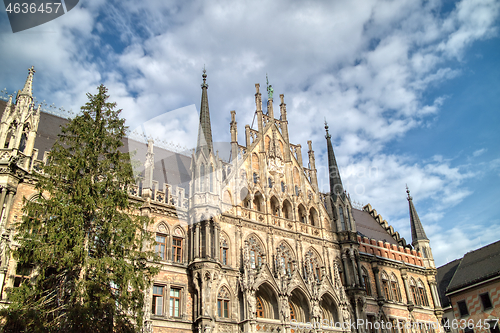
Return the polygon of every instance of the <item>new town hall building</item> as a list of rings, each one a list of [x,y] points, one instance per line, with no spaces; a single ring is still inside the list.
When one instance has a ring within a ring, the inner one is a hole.
[[[436,271],[430,245],[408,191],[412,242],[410,246],[369,204],[361,209],[353,208],[350,198],[344,191],[327,125],[325,142],[315,143],[327,146],[330,175],[330,193],[318,191],[317,171],[312,142],[308,142],[306,159],[309,167],[304,167],[302,146],[290,143],[287,110],[283,95],[275,106],[272,90],[268,90],[266,110],[263,110],[260,88],[256,83],[255,109],[240,112],[255,112],[257,127],[244,126],[245,142],[237,142],[237,112],[231,111],[230,135],[231,157],[229,161],[221,159],[213,146],[205,71],[202,86],[198,145],[190,157],[155,147],[151,139],[148,143],[141,176],[137,185],[129,188],[130,200],[142,203],[142,213],[154,218],[155,249],[160,258],[161,269],[147,293],[147,314],[145,330],[151,332],[348,332],[434,332],[429,323],[441,320],[442,312],[436,286]],[[23,197],[29,200],[36,196],[35,184],[52,145],[66,119],[43,112],[34,105],[32,94],[34,70],[30,69],[24,88],[6,102],[0,100],[0,186],[1,228],[0,265],[1,304],[8,305],[9,289],[19,285],[27,273],[18,268],[10,250],[15,247],[13,224],[22,217]],[[421,324],[420,328],[378,328],[381,322]],[[144,148],[146,143],[128,140],[125,149]],[[329,322],[328,326],[312,328],[298,323]],[[371,324],[357,327],[346,325],[359,319]]]

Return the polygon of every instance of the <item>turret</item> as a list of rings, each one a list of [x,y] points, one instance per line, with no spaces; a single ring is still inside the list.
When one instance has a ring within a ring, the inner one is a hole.
[[[406,191],[408,196],[407,198],[409,205],[410,222],[411,226],[412,240],[412,245],[416,250],[421,252],[424,258],[424,265],[427,267],[435,267],[433,257],[430,246],[430,242],[426,235],[414,205],[413,203],[413,199],[410,195],[410,191],[408,187],[406,187]]]
[[[287,116],[286,105],[284,102],[284,94],[280,94],[280,101],[281,99],[280,110],[281,115],[280,117],[281,123],[281,127],[282,135],[285,141],[285,154],[284,159],[285,157],[285,162],[289,162],[291,159],[290,149],[289,142],[288,127]]]
[[[331,136],[328,130],[329,129],[328,125],[325,120],[325,125],[327,145],[329,171],[330,193],[335,201],[338,195],[342,195],[344,191],[342,183],[339,172],[339,170],[334,153],[333,148],[331,141]]]
[[[204,68],[202,78],[203,76],[202,92],[200,112],[200,124],[199,128],[197,144],[196,153],[199,154],[202,150],[206,156],[208,156],[213,150],[212,133],[211,128],[209,108],[208,99],[208,92],[207,94],[208,85],[206,82],[207,74]]]

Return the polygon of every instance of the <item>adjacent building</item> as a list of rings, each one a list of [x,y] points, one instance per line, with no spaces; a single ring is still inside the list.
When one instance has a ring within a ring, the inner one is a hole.
[[[460,258],[438,268],[437,276],[440,296],[444,311],[443,322],[446,331],[456,333],[499,333],[498,321],[500,317],[500,240],[474,251],[469,252]]]
[[[325,123],[326,141],[315,144],[327,147],[330,188],[329,193],[321,193],[318,187],[316,163],[312,141],[308,142],[305,167],[302,146],[291,143],[288,128],[288,115],[284,95],[279,96],[279,105],[275,105],[272,88],[268,87],[264,110],[260,84],[255,85],[255,110],[239,111],[255,113],[257,127],[238,128],[236,112],[230,111],[230,160],[221,159],[214,149],[209,109],[207,76],[204,70],[201,91],[200,124],[196,149],[188,156],[154,146],[154,142],[127,141],[124,149],[145,148],[144,166],[137,184],[129,188],[130,200],[141,203],[143,213],[155,220],[150,232],[155,233],[155,249],[162,269],[147,292],[147,316],[144,330],[151,332],[356,332],[432,332],[438,329],[431,324],[441,320],[442,312],[437,288],[436,271],[430,245],[408,190],[412,243],[408,244],[369,204],[360,209],[355,208],[343,187],[328,128]],[[37,196],[35,185],[52,144],[66,119],[42,112],[32,101],[34,71],[32,67],[23,90],[6,102],[0,101],[1,122],[0,129],[0,185],[1,229],[0,264],[1,304],[8,305],[8,291],[21,283],[25,274],[10,255],[10,249],[15,248],[13,224],[21,218],[23,199],[31,200]],[[238,143],[238,130],[244,130],[246,142]],[[315,322],[327,325],[310,327]]]

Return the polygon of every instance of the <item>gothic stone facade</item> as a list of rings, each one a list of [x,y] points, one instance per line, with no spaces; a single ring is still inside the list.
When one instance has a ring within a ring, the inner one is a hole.
[[[232,160],[223,161],[213,149],[205,72],[203,77],[198,147],[189,158],[175,155],[177,159],[187,161],[188,182],[174,185],[158,182],[157,176],[162,167],[154,156],[166,152],[149,141],[141,181],[129,189],[130,200],[142,203],[141,211],[155,220],[151,230],[156,236],[155,248],[162,268],[147,293],[147,314],[145,330],[151,332],[317,332],[325,331],[409,332],[415,329],[378,327],[379,322],[428,323],[440,321],[441,311],[435,283],[436,272],[430,247],[410,197],[409,202],[413,241],[409,246],[369,204],[361,210],[352,207],[350,198],[343,190],[328,130],[326,136],[330,174],[330,194],[319,193],[312,142],[308,142],[308,168],[304,167],[301,146],[290,143],[285,98],[280,94],[279,117],[274,117],[272,89],[268,89],[267,111],[262,110],[262,97],[257,83],[255,96],[257,128],[245,127],[245,145],[238,144],[236,112],[231,110],[230,136]],[[16,97],[0,104],[3,111],[0,128],[0,154],[1,260],[0,264],[1,304],[8,305],[8,288],[15,288],[25,276],[9,253],[15,246],[13,225],[22,215],[23,198],[31,199],[37,195],[34,188],[41,166],[45,162],[51,134],[40,135],[48,127],[65,123],[64,119],[45,114],[34,106],[32,92],[34,70],[30,69],[26,84]],[[364,326],[352,327],[347,324],[360,320],[367,322]],[[321,322],[329,325],[312,328],[305,323]],[[433,330],[423,325],[421,331]]]

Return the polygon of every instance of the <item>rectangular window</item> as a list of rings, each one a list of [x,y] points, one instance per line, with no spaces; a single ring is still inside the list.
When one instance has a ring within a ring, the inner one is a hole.
[[[24,281],[29,279],[33,268],[31,265],[23,264],[25,265],[18,263],[16,267],[16,272],[14,278],[14,287],[16,288],[20,286]]]
[[[180,306],[180,294],[181,290],[178,288],[171,288],[170,291],[170,316],[173,317],[180,317],[180,310],[179,312]]]
[[[228,310],[229,300],[220,300],[222,299],[218,300],[218,316],[222,318],[228,318]]]
[[[384,293],[386,300],[391,300],[390,293],[389,289],[388,282],[387,280],[383,280],[382,282]]]
[[[227,253],[228,249],[226,247],[222,247],[221,250],[221,255],[222,263],[223,265],[227,265]]]
[[[182,239],[180,238],[174,237],[172,241],[172,261],[177,262],[182,262]]]
[[[492,308],[492,304],[488,293],[483,293],[485,294],[481,294],[480,297],[482,302],[483,308],[483,310],[486,310]]]
[[[166,236],[157,234],[156,237],[156,242],[155,251],[161,259],[165,260],[166,258]]]
[[[459,301],[458,303],[457,301],[457,306],[458,306],[461,317],[468,316],[469,314],[466,303],[465,301]]]
[[[153,286],[153,292],[152,309],[152,313],[155,315],[163,315],[163,295],[164,287],[162,286],[155,286],[157,285]]]
[[[415,305],[421,305],[420,303],[420,299],[421,298],[417,297],[417,288],[414,286],[410,286],[410,287],[412,294]]]
[[[399,292],[397,283],[395,281],[391,281],[392,292],[394,297],[394,300],[398,302],[400,301],[400,294]]]
[[[464,329],[464,333],[474,333],[474,330],[470,328],[468,328],[468,327]]]

